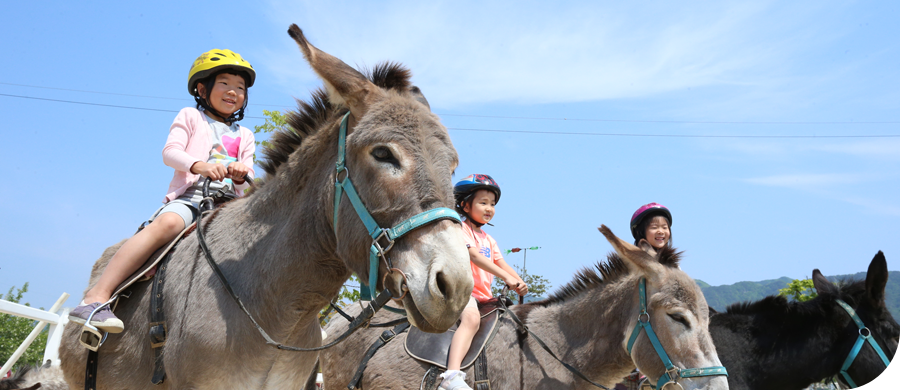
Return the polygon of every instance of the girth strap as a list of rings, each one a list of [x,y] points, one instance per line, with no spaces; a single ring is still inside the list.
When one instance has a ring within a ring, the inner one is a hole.
[[[497,332],[500,326],[495,326],[484,345],[483,349],[476,359],[474,366],[475,390],[491,390],[490,380],[488,374],[487,360],[486,356],[488,348]],[[500,311],[499,316],[502,317],[505,312],[509,312],[509,310]]]
[[[162,384],[166,376],[162,353],[167,337],[167,327],[164,309],[163,284],[165,277],[167,266],[173,251],[169,251],[159,265],[153,280],[150,301],[150,321],[149,328],[150,344],[153,351],[154,367],[153,375],[150,381],[155,385]]]
[[[407,330],[410,324],[407,320],[397,325],[393,328],[384,331],[381,335],[369,348],[361,360],[357,370],[354,376],[347,387],[350,390],[360,389],[359,385],[363,374],[368,362],[375,354],[379,349],[389,342],[399,334]]]

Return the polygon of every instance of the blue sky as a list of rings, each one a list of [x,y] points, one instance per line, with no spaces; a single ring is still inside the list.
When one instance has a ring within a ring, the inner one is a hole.
[[[0,15],[4,57],[0,65],[0,89],[7,157],[7,188],[0,195],[2,253],[0,257],[0,289],[30,281],[29,302],[48,308],[63,290],[80,297],[93,262],[106,247],[129,235],[160,203],[172,173],[159,154],[176,111],[193,103],[184,88],[192,59],[212,48],[228,48],[242,54],[258,71],[257,84],[251,89],[248,128],[263,123],[261,110],[286,110],[320,85],[285,30],[297,22],[313,44],[352,65],[371,66],[390,59],[406,65],[449,131],[461,158],[456,180],[474,172],[491,174],[504,189],[491,233],[503,247],[542,246],[528,255],[528,271],[546,276],[556,288],[569,281],[574,271],[602,259],[611,248],[595,228],[605,223],[621,237],[629,237],[628,220],[638,206],[655,200],[672,208],[674,243],[686,252],[683,267],[691,276],[714,285],[782,277],[805,278],[817,267],[827,275],[863,272],[878,249],[885,251],[890,270],[900,270],[900,241],[896,238],[900,204],[900,49],[896,2],[814,1],[792,2],[455,2],[221,2],[83,5],[70,2],[16,2]],[[521,253],[506,260],[520,265]]]

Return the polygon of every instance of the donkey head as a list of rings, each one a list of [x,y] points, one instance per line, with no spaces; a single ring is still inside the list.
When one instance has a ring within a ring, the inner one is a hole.
[[[892,359],[897,350],[900,336],[900,327],[885,306],[885,288],[888,277],[888,271],[884,254],[879,250],[869,265],[864,286],[860,282],[840,288],[826,279],[818,269],[813,270],[813,282],[819,296],[832,309],[835,324],[840,324],[838,341],[834,345],[835,350],[842,351],[840,364],[849,353],[859,337],[860,331],[845,310],[839,307],[835,300],[840,298],[852,307],[883,351],[888,359]],[[847,372],[858,387],[873,380],[886,369],[885,365],[872,347],[866,343],[862,348]],[[846,384],[845,378],[839,376],[840,380]]]
[[[336,174],[332,181],[350,177],[365,207],[381,228],[390,228],[415,215],[439,207],[453,208],[451,176],[458,163],[458,157],[446,129],[432,112],[419,89],[409,84],[409,71],[395,64],[376,70],[386,72],[390,88],[381,88],[340,60],[312,46],[297,26],[292,24],[288,32],[295,40],[312,68],[323,80],[332,105],[346,107],[350,113],[346,143],[346,171]],[[379,261],[378,289],[389,289],[394,297],[401,297],[411,323],[424,331],[443,332],[454,323],[467,302],[473,286],[466,248],[459,228],[454,221],[443,220],[420,227],[397,240],[388,254],[394,271],[389,269],[384,261]],[[366,281],[369,274],[369,249],[373,241],[347,196],[342,196],[336,221],[337,254],[349,269]]]
[[[633,274],[646,278],[647,311],[651,325],[672,363],[679,368],[697,368],[721,366],[711,337],[708,330],[709,320],[708,306],[697,283],[678,267],[678,254],[666,247],[658,253],[645,239],[639,242],[640,247],[631,244],[615,236],[611,230],[604,225],[600,230]],[[654,384],[666,371],[659,355],[651,343],[645,332],[641,332],[634,345],[631,356],[635,364]],[[678,383],[685,389],[728,389],[727,380],[724,376],[703,376],[701,377],[679,379]],[[635,322],[630,322],[625,341],[631,334]],[[634,288],[636,303],[638,290]]]

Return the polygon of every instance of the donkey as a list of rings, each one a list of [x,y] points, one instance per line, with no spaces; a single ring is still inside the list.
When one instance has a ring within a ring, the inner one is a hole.
[[[784,297],[770,296],[756,302],[731,305],[725,313],[713,314],[710,319],[710,331],[722,362],[729,372],[728,382],[731,389],[802,389],[813,383],[837,375],[861,332],[847,312],[835,301],[841,299],[853,308],[888,358],[892,358],[897,350],[900,327],[885,307],[884,292],[888,277],[887,265],[883,253],[879,252],[869,265],[865,281],[852,281],[836,286],[825,278],[818,269],[813,271],[813,280],[818,296],[806,302],[788,302]],[[864,345],[847,373],[856,384],[861,386],[871,381],[884,371],[885,365],[870,345]],[[844,377],[839,376],[840,381],[849,386]]]
[[[604,226],[599,228],[615,249],[606,263],[598,263],[595,269],[582,269],[572,281],[546,300],[517,305],[509,308],[564,361],[579,370],[590,380],[611,387],[636,367],[655,382],[664,372],[664,366],[644,331],[639,335],[631,356],[627,350],[629,337],[639,318],[639,281],[646,277],[649,320],[673,363],[679,367],[702,367],[719,365],[715,347],[708,332],[708,307],[698,285],[677,266],[681,255],[670,248],[656,254],[645,241],[640,243],[648,252],[620,239]],[[522,333],[509,316],[503,316],[491,343],[485,347],[491,389],[594,389],[592,385],[568,371],[537,344],[534,338]],[[418,389],[429,366],[411,358],[403,350],[408,333],[402,333],[383,347],[369,362],[361,382],[362,389]],[[364,353],[384,329],[369,328],[354,335],[347,342],[320,354],[320,361],[326,389],[346,388]],[[727,381],[722,375],[679,379],[684,389],[728,389]],[[327,325],[326,332],[334,334],[346,326],[347,321],[337,317]],[[377,321],[382,322],[397,318],[381,312]],[[473,367],[466,370],[468,384],[473,385]],[[351,311],[359,311],[357,305],[351,305]]]
[[[335,182],[351,177],[363,203],[379,226],[391,227],[426,210],[453,205],[451,176],[459,160],[446,129],[410,80],[410,71],[393,63],[375,67],[370,78],[310,44],[295,24],[288,31],[314,71],[323,79],[327,92],[315,91],[310,102],[299,102],[299,112],[288,113],[291,130],[275,133],[262,165],[267,175],[249,195],[224,205],[210,221],[204,220],[203,231],[212,255],[251,314],[274,340],[297,347],[317,347],[323,342],[316,315],[338,292],[352,271],[367,281],[372,238],[346,195],[335,205]],[[112,334],[100,350],[98,389],[216,389],[231,388],[276,389],[301,387],[315,364],[317,353],[284,351],[269,347],[206,264],[195,233],[187,236],[177,247],[168,265],[164,307],[168,321],[168,339],[161,354],[168,374],[162,386],[152,386],[153,355],[148,338],[148,284],[132,286],[131,298],[120,301],[117,313],[129,327],[124,333]],[[405,310],[412,324],[427,332],[442,332],[452,326],[468,299],[473,285],[463,238],[455,221],[440,220],[414,230],[397,241],[389,253],[394,272],[379,260],[377,286],[389,289]],[[77,341],[81,326],[68,324],[60,351],[64,375],[72,388],[82,388],[87,351]],[[337,173],[339,125],[349,111],[345,158],[347,170]],[[94,282],[117,247],[108,248],[94,267],[90,283]]]
[[[69,386],[65,382],[60,368],[55,366],[51,366],[49,360],[43,366],[25,366],[16,371],[14,375],[8,378],[0,379],[0,390],[34,390],[38,389],[45,390],[68,390]]]

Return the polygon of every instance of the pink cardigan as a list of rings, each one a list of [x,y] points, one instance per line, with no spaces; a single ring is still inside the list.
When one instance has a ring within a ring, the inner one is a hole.
[[[170,128],[170,132],[162,152],[164,163],[175,169],[174,175],[163,203],[176,199],[197,181],[200,175],[191,173],[189,168],[198,161],[207,162],[212,145],[210,135],[211,129],[204,114],[192,107],[186,107],[179,112]],[[253,168],[253,158],[255,151],[255,138],[253,132],[245,127],[240,126],[241,141],[237,160],[251,169],[249,176],[256,177]],[[242,196],[249,183],[234,186],[238,196]]]

